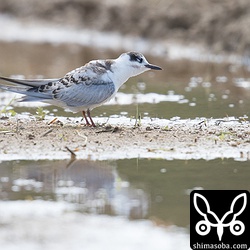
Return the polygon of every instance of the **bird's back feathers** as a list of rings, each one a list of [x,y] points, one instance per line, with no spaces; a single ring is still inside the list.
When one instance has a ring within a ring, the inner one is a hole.
[[[110,99],[115,92],[114,84],[107,74],[107,64],[102,64],[102,61],[92,61],[84,66],[76,69],[66,74],[63,78],[55,79],[27,80],[15,79],[4,77],[0,77],[0,80],[11,83],[7,85],[0,82],[0,88],[5,90],[14,92],[25,95],[18,101],[40,101],[49,103],[66,108],[68,108],[74,111],[89,109],[100,105],[107,100]]]

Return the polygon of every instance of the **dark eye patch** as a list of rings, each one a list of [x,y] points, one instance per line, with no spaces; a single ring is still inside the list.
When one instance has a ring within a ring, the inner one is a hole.
[[[130,60],[131,61],[139,61],[137,62],[142,63],[143,60],[141,56],[137,53],[135,53],[131,52],[130,54],[129,52]]]

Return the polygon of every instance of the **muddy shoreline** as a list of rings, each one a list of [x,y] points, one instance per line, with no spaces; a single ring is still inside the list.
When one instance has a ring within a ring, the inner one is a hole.
[[[49,159],[69,159],[73,157],[80,159],[100,160],[132,158],[155,158],[171,160],[174,159],[203,159],[208,160],[218,158],[233,158],[236,160],[250,160],[250,129],[249,122],[239,120],[234,118],[212,119],[178,120],[152,119],[142,120],[139,122],[134,119],[124,118],[94,118],[98,125],[96,128],[86,127],[79,118],[71,118],[59,117],[53,124],[47,125],[54,119],[51,117],[47,117],[42,121],[38,121],[35,117],[31,116],[27,118],[19,116],[2,119],[0,121],[0,160],[11,160],[24,159],[28,160]]]

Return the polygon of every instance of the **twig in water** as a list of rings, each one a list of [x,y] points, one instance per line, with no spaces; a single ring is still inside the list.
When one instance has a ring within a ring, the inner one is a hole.
[[[76,154],[70,149],[66,146],[65,147],[71,154],[71,159],[75,159],[76,158]]]
[[[76,161],[76,154],[70,149],[66,146],[64,147],[71,153],[71,157],[70,160],[67,165],[66,168],[70,168],[72,164]]]

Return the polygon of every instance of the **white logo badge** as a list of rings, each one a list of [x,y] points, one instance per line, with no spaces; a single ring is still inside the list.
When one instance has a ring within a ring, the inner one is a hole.
[[[242,221],[238,220],[236,220],[236,217],[240,215],[244,210],[246,208],[247,202],[247,197],[246,193],[243,193],[235,197],[231,204],[230,209],[230,210],[223,215],[221,219],[219,219],[217,215],[212,211],[210,210],[210,206],[207,200],[203,195],[196,193],[195,192],[193,199],[194,206],[196,210],[196,211],[205,219],[200,221],[196,224],[195,229],[198,234],[202,236],[206,235],[210,232],[211,228],[211,226],[213,227],[217,227],[217,233],[219,240],[220,241],[221,241],[223,233],[224,233],[224,227],[230,227],[230,231],[233,235],[237,236],[242,234],[245,230],[245,226]],[[206,206],[206,213],[202,212],[198,206],[197,201],[198,199],[202,199],[204,202]],[[234,211],[236,202],[243,197],[243,205],[239,211]],[[228,223],[223,223],[229,214],[232,214],[233,216],[232,220]],[[209,221],[208,214],[213,217],[216,221],[218,223],[213,223]]]

